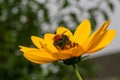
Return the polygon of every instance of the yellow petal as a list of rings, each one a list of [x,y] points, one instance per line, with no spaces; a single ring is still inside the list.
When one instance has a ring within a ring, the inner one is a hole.
[[[95,31],[85,42],[85,43],[81,45],[85,51],[88,51],[94,43],[96,40],[97,39],[98,39],[101,33],[98,33],[98,31]]]
[[[100,36],[101,34],[105,32],[110,22],[111,21],[106,21],[103,25],[90,36],[85,42],[82,46],[86,51],[88,51],[94,43]]]
[[[79,47],[72,48],[73,57],[78,57],[82,55],[85,51],[84,50],[81,46],[77,46]]]
[[[99,30],[99,32],[107,30],[109,23],[110,25],[110,20],[107,21],[103,24]]]
[[[47,49],[48,48],[53,52],[57,52],[57,50],[53,44],[53,39],[55,35],[56,34],[46,33],[44,36],[44,39],[46,42]]]
[[[53,39],[55,36],[55,34],[50,33],[46,33],[44,36],[44,39],[47,40],[52,40],[53,43]]]
[[[53,39],[55,36],[55,34],[47,33],[44,35],[44,40],[46,41],[47,45],[53,45]]]
[[[39,64],[41,64],[51,62],[58,60],[55,58],[43,49],[42,50],[36,49],[38,50],[33,50],[26,52],[23,54],[25,58],[32,62]]]
[[[71,54],[67,54],[63,52],[57,52],[52,55],[59,60],[63,60],[68,59],[73,56]]]
[[[90,20],[84,20],[77,28],[74,34],[74,36],[75,42],[80,44],[80,45],[84,43],[90,34],[91,30],[91,25],[89,21]]]
[[[31,38],[33,42],[39,49],[43,48],[47,50],[45,51],[49,51],[47,52],[51,54],[54,50],[52,50],[48,45],[48,41],[41,38],[40,37],[32,36]]]
[[[62,50],[64,51],[54,53],[53,56],[58,59],[61,60],[63,60],[68,59],[73,57],[77,57],[81,56],[84,52],[83,48],[80,46],[79,46],[66,50]]]
[[[73,36],[72,32],[68,29],[64,27],[58,27],[57,30],[57,32],[55,33],[59,34],[63,34],[68,36],[71,41],[73,41]]]
[[[45,42],[42,38],[35,36],[31,36],[32,41],[35,45],[36,46],[40,49],[41,49],[41,47],[40,42],[44,44]]]
[[[84,53],[84,49],[80,46],[79,45],[75,47],[67,50],[62,51],[61,53],[70,54],[72,58],[73,57],[78,57],[80,56]]]
[[[109,30],[107,31],[106,31],[99,37],[88,51],[87,50],[88,53],[95,52],[102,49],[108,45],[109,45],[111,41],[112,41],[115,36],[116,32],[115,30]]]
[[[22,46],[18,46],[21,48],[20,51],[25,52],[27,52],[33,50],[38,50],[35,48],[31,48]]]

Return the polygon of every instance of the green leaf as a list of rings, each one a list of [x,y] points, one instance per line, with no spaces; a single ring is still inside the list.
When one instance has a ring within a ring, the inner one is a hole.
[[[78,19],[75,13],[70,13],[70,15],[75,23],[78,25],[79,23]]]
[[[63,7],[64,8],[68,6],[69,4],[68,0],[64,0]]]
[[[45,23],[46,22],[50,22],[49,13],[49,12],[45,6],[46,5],[40,4],[39,3],[39,8],[43,10],[44,14],[43,16],[44,18]]]
[[[114,4],[113,6],[112,2],[108,1],[108,5],[111,11],[114,11]]]
[[[89,19],[91,23],[92,30],[95,30],[95,28],[97,24],[97,22],[94,16],[92,14]]]
[[[66,21],[61,20],[58,24],[60,26],[67,26],[65,22]]]
[[[103,10],[102,12],[104,19],[104,20],[108,20],[109,18],[108,14],[106,14],[108,13]]]

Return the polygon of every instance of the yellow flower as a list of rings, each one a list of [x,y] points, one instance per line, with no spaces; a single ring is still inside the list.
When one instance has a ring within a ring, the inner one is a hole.
[[[106,21],[101,27],[101,28],[97,30],[93,33],[91,35],[91,25],[89,21],[90,20],[84,20],[77,28],[74,34],[72,34],[70,30],[64,27],[58,27],[56,33],[57,34],[47,33],[44,36],[44,38],[36,37],[38,36],[33,36],[31,37],[32,41],[35,45],[38,48],[31,48],[22,46],[18,46],[21,48],[20,50],[25,53],[23,53],[24,57],[31,61],[32,62],[40,64],[51,62],[55,61],[62,60],[66,63],[67,62],[69,64],[67,61],[67,60],[69,61],[71,60],[76,61],[73,59],[77,59],[79,58],[84,54],[89,54],[100,50],[106,47],[113,39],[116,33],[116,31],[114,30],[107,30],[108,24],[109,26],[110,21]],[[72,64],[71,62],[70,64]]]

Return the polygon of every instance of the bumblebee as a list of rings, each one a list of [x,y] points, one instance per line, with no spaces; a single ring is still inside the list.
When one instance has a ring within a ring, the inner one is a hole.
[[[60,34],[56,35],[53,39],[53,45],[59,50],[64,50],[68,49],[72,47],[72,43],[66,35],[62,34]]]

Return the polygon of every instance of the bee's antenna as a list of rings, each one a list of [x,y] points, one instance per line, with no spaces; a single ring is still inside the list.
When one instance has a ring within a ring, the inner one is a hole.
[[[66,31],[67,33],[67,30],[62,33],[63,35]]]

